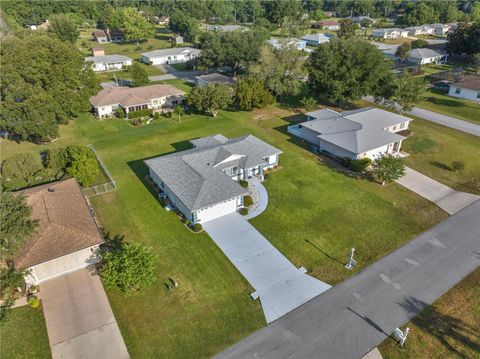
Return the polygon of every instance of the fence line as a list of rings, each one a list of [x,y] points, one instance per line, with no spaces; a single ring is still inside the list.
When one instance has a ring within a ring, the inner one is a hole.
[[[101,167],[102,172],[105,174],[108,180],[107,182],[100,184],[82,188],[82,191],[85,196],[89,198],[98,195],[113,191],[117,188],[116,182],[113,178],[105,164],[92,144],[86,145],[93,151]]]

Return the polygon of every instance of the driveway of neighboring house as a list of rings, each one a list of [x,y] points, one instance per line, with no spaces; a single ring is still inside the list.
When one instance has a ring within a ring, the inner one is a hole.
[[[451,215],[457,212],[470,204],[480,198],[479,196],[454,190],[451,188],[443,184],[408,167],[407,166],[405,175],[396,182],[436,204],[441,208]]]
[[[129,358],[129,355],[98,274],[87,269],[82,269],[40,284],[40,289],[42,296],[42,303],[52,355],[53,358],[100,358],[105,359],[109,358],[116,359]]]
[[[242,216],[236,212],[202,224],[204,228],[217,245],[239,271],[257,291],[251,294],[253,298],[259,297],[267,323],[270,323],[315,297],[332,287],[306,274],[304,268],[297,268]]]

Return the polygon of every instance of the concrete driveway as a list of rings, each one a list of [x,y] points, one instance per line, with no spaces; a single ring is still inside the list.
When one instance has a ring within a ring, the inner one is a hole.
[[[98,274],[92,273],[86,269],[82,269],[41,284],[40,289],[42,296],[42,303],[52,355],[53,358],[83,358],[113,358],[129,358],[129,355]]]
[[[332,287],[306,274],[304,268],[297,268],[264,237],[243,217],[236,212],[205,223],[203,227],[214,241],[233,264],[256,290],[252,297],[259,297],[267,323],[270,323],[315,297]]]
[[[480,198],[480,196],[475,195],[454,190],[451,188],[443,184],[408,167],[407,166],[405,175],[396,182],[405,187],[436,204],[441,208],[451,215],[457,212],[470,204]]]

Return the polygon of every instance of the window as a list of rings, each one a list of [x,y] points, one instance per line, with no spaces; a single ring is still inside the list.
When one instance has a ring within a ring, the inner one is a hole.
[[[480,99],[480,90],[477,94],[477,99]]]
[[[455,90],[455,94],[460,94],[461,90],[461,88],[456,88]]]
[[[394,126],[393,129],[393,131],[395,131],[397,127],[398,126]]]
[[[400,128],[401,129],[405,128],[406,123],[405,125],[405,123],[401,123]]]

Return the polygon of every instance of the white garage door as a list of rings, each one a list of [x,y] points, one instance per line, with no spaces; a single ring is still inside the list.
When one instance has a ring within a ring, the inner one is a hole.
[[[232,200],[219,204],[205,210],[198,212],[197,217],[200,223],[204,223],[222,216],[235,212],[237,208],[237,199],[232,199]]]

